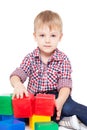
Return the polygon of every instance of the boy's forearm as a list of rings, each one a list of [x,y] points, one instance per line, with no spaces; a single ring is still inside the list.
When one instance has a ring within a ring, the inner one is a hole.
[[[65,102],[69,96],[70,94],[70,90],[71,92],[70,88],[66,87],[64,87],[60,89],[59,94],[57,99],[59,103],[63,106]]]
[[[10,79],[10,81],[13,87],[16,87],[22,84],[19,77],[17,76],[12,76]]]

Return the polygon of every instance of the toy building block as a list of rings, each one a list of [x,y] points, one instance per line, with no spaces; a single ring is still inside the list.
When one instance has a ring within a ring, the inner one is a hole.
[[[0,114],[0,122],[2,120],[2,116]]]
[[[3,120],[14,119],[14,115],[2,115],[2,122]]]
[[[25,123],[17,120],[16,119],[12,120],[14,119],[12,119],[8,120],[0,121],[0,130],[25,130]]]
[[[54,112],[55,104],[55,96],[52,94],[37,94],[35,97],[35,109],[34,114],[37,115],[42,115],[49,116],[53,116]]]
[[[14,117],[19,118],[28,118],[32,116],[33,114],[34,109],[33,111],[34,107],[34,96],[35,95],[31,94],[27,97],[23,97],[22,99],[20,98],[21,99],[14,98],[12,101],[13,110],[14,114]]]
[[[35,124],[35,122],[47,122],[51,121],[51,117],[49,116],[44,116],[34,115],[30,118],[29,119],[29,125],[31,130],[35,130],[34,126]]]
[[[14,115],[2,115],[0,116],[2,121],[4,120],[15,119],[20,121],[27,122],[28,119],[26,118],[15,118]]]
[[[53,121],[49,121],[51,122],[36,122],[35,125],[35,130],[58,130],[59,129],[59,125],[55,122]]]
[[[4,95],[0,95],[0,115],[13,115],[12,101],[12,94],[2,94]]]

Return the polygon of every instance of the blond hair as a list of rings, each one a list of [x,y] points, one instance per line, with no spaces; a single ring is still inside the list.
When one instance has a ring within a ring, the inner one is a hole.
[[[36,31],[36,29],[44,25],[44,24],[48,25],[48,26],[51,30],[53,28],[57,28],[61,33],[62,31],[62,25],[63,27],[61,17],[60,18],[59,14],[49,10],[45,10],[47,11],[43,11],[37,15],[34,21],[34,31]]]

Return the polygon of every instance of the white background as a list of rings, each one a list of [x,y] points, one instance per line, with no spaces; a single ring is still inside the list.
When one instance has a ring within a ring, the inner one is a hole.
[[[62,18],[63,22],[63,37],[60,43],[59,44],[58,48],[63,51],[67,54],[71,62],[73,71],[72,76],[73,82],[73,86],[72,97],[77,101],[86,105],[87,105],[87,90],[86,92],[87,84],[87,44],[87,6],[86,2],[87,0],[31,0],[33,1],[27,0],[0,0],[0,94],[13,92],[13,89],[10,83],[9,78],[10,75],[13,70],[17,67],[18,67],[25,55],[33,50],[36,46],[36,44],[33,37],[33,22],[36,15],[40,12],[44,10],[52,10],[58,13],[59,13]]]

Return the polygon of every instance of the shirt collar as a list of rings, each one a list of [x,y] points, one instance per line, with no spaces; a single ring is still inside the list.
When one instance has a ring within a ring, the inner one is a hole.
[[[57,47],[53,54],[51,58],[52,59],[56,60],[57,61],[63,60],[62,56],[62,52],[59,50],[58,49]]]
[[[53,54],[50,58],[50,60],[55,60],[56,61],[63,60],[63,55],[61,54],[63,54],[60,50],[59,51],[57,47]],[[37,47],[34,52],[34,57],[36,58],[40,58],[40,54],[39,56],[40,52],[39,47]]]
[[[34,50],[34,57],[37,58],[41,56],[39,55],[40,53],[40,51],[38,47]]]

